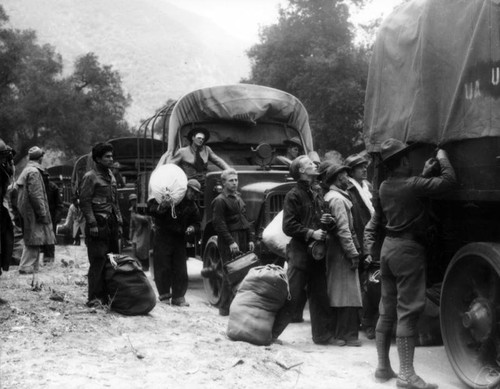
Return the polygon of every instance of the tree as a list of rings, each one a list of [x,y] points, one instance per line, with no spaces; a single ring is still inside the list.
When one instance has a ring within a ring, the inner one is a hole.
[[[120,75],[109,66],[99,64],[97,57],[92,52],[76,59],[74,73],[68,77],[62,77],[63,64],[61,56],[49,45],[38,45],[35,32],[29,30],[25,31],[10,29],[5,26],[8,18],[0,5],[0,137],[17,149],[19,158],[26,155],[28,148],[35,145],[64,151],[68,158],[88,152],[94,143],[116,137],[130,134],[128,126],[124,119],[125,110],[130,103],[130,98],[122,89]]]
[[[289,92],[299,98],[305,105],[309,113],[315,144],[323,146],[321,152],[334,148],[344,154],[350,153],[361,137],[364,97],[368,68],[368,52],[366,48],[353,45],[353,29],[349,21],[349,5],[362,6],[364,0],[289,0],[288,7],[280,9],[278,23],[267,27],[261,31],[259,44],[253,46],[248,52],[251,63],[251,76],[245,82],[266,85]]]

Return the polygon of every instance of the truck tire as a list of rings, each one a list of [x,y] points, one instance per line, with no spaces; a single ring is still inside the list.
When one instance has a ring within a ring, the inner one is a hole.
[[[500,317],[500,244],[494,243],[470,243],[460,249],[454,256],[447,269],[442,288],[440,313],[442,334],[445,347],[450,363],[460,380],[469,386],[475,388],[489,388],[496,387],[500,382],[500,326],[498,321]]]
[[[208,277],[203,276],[203,282],[206,295],[208,300],[211,305],[216,306],[219,304],[223,273],[222,264],[218,247],[217,236],[212,236],[208,240],[203,253],[203,269],[214,269]]]

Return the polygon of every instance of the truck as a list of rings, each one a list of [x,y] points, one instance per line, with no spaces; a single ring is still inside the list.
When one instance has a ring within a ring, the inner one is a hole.
[[[277,261],[276,255],[272,254],[262,242],[262,231],[282,209],[285,195],[295,183],[289,175],[289,167],[285,164],[275,163],[276,155],[284,155],[286,150],[285,140],[295,137],[300,139],[305,153],[315,160],[320,160],[314,150],[308,115],[304,106],[297,98],[286,92],[263,86],[247,84],[233,84],[199,89],[188,93],[176,101],[170,111],[168,127],[168,150],[161,159],[160,164],[166,163],[179,148],[189,144],[186,136],[192,127],[204,127],[211,133],[208,144],[216,154],[237,171],[239,180],[239,190],[246,205],[247,216],[253,224],[256,240],[256,252],[262,263],[273,263]],[[211,201],[223,190],[220,179],[221,170],[209,163],[205,190],[199,202],[203,215],[201,233],[194,241],[193,255],[203,261],[203,266],[217,269],[212,277],[204,278],[204,286],[208,300],[213,305],[217,305],[220,299],[220,289],[222,281],[222,265],[218,248],[217,238],[212,221]]]
[[[390,137],[409,143],[419,144],[409,154],[414,175],[421,173],[425,161],[434,155],[436,147],[446,150],[457,175],[458,187],[453,192],[431,201],[430,208],[438,224],[428,255],[428,281],[440,286],[440,319],[443,341],[450,364],[461,381],[473,388],[491,388],[500,385],[500,104],[500,0],[409,0],[400,5],[383,21],[377,34],[370,66],[365,100],[364,139],[368,151],[374,157],[373,182],[376,189],[386,176],[380,162],[380,144]]]

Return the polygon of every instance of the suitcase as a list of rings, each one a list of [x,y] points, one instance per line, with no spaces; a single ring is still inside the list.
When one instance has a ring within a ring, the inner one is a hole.
[[[260,261],[256,254],[252,252],[247,252],[249,253],[242,254],[236,257],[232,260],[224,264],[224,269],[226,276],[228,280],[231,285],[235,285],[241,282],[245,277],[250,269],[260,265]]]

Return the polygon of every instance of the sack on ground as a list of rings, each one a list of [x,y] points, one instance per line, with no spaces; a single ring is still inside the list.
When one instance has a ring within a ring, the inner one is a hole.
[[[111,309],[119,313],[126,315],[144,315],[150,312],[156,304],[156,295],[150,283],[138,262],[130,256],[113,254],[109,255],[110,259],[106,262],[105,279],[106,291],[109,297]]]
[[[272,329],[275,317],[278,311],[284,304],[289,295],[288,281],[285,272],[282,267],[274,265],[268,265],[252,268],[242,282],[230,307],[230,311],[227,334],[230,339],[235,340],[244,341],[258,345],[267,345],[271,343],[272,337]]]
[[[267,248],[273,253],[283,258],[286,258],[286,245],[290,242],[291,238],[284,233],[282,225],[283,223],[283,211],[280,211],[274,218],[269,225],[265,228],[263,232],[262,239]]]

